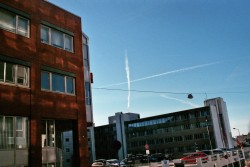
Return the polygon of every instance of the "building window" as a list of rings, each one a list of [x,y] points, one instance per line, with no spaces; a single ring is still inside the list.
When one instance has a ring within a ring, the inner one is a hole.
[[[70,94],[74,95],[75,93],[75,79],[72,77],[67,76],[60,74],[50,72],[46,71],[42,71],[41,76],[41,86],[42,90],[47,90],[49,91],[63,93]]]
[[[91,105],[91,92],[90,83],[89,82],[85,82],[85,91],[86,101],[86,105]]]
[[[176,136],[175,138],[174,136],[174,141],[178,142],[179,141],[183,141],[183,140],[182,136]]]
[[[168,143],[173,142],[173,138],[171,137],[167,137],[169,138],[165,138],[165,143]]]
[[[58,30],[42,25],[41,26],[41,42],[44,43],[60,48],[68,51],[73,52],[73,37],[70,35],[64,33]]]
[[[2,161],[0,161],[0,166],[28,166],[29,148],[29,122],[28,118],[24,117],[19,117],[1,116],[0,114],[0,153]],[[3,160],[8,159],[5,161]]]
[[[193,138],[193,136],[191,135],[187,135],[184,137],[186,141],[194,139]]]
[[[24,66],[11,63],[2,61],[0,59],[0,82],[2,82],[16,85],[21,86],[29,87],[29,68]]]
[[[183,129],[190,129],[190,124],[184,124],[183,127]]]
[[[200,134],[194,134],[194,138],[196,139],[200,139],[204,138],[203,135],[203,133],[198,133]]]
[[[8,11],[4,9],[0,8],[0,28],[1,28],[14,33],[27,37],[29,37],[29,20],[25,18]]]

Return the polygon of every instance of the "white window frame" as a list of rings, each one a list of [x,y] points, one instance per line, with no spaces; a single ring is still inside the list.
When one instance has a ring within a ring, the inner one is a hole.
[[[9,29],[4,27],[0,27],[0,29],[3,29],[10,32],[23,36],[29,38],[30,36],[30,20],[26,18],[19,15],[17,15],[17,14],[3,8],[0,8],[1,9],[8,12],[9,13],[11,13],[15,15],[15,27],[14,31],[12,31]],[[27,20],[27,35],[24,35],[20,33],[18,33],[18,30],[19,18],[23,18],[21,19]]]
[[[41,25],[41,30],[43,26],[44,27],[48,29],[48,33],[49,37],[48,39],[49,41],[47,42],[42,40],[42,38],[41,38],[41,42],[52,46],[58,48],[68,51],[73,53],[74,52],[73,49],[74,48],[73,43],[73,36],[65,33],[56,29],[43,25]],[[62,33],[63,37],[63,42],[62,40],[63,44],[62,45],[64,46],[60,47],[59,47],[52,44],[52,38],[51,40],[52,35],[52,31],[51,31],[52,29],[61,33]],[[66,36],[71,37],[71,50],[67,49],[66,50],[66,45],[65,38]],[[41,36],[41,32],[40,35]]]
[[[4,74],[3,81],[0,80],[0,83],[11,84],[9,85],[14,85],[22,87],[29,87],[30,85],[30,68],[26,66],[21,65],[9,62],[2,61],[4,64]],[[13,72],[14,81],[13,83],[9,82],[6,82],[6,63],[8,63],[13,64],[14,68],[14,74]],[[17,74],[18,67],[23,67],[27,70],[26,72],[26,76],[25,74],[24,80],[26,80],[25,84],[22,84],[18,83],[18,79]]]
[[[57,93],[60,93],[70,95],[74,95],[76,94],[75,83],[75,77],[73,77],[62,74],[50,72],[50,71],[43,70],[40,72],[45,72],[49,74],[49,89],[43,89],[41,84],[41,90],[46,91]],[[58,91],[53,91],[52,84],[53,86],[52,80],[52,76],[53,74],[60,75],[62,75],[64,78],[64,92]],[[72,78],[73,80],[72,79],[73,83],[72,83],[73,85],[73,91],[74,89],[73,93],[71,93],[67,92],[67,78]],[[41,79],[42,81],[42,77],[41,75]]]

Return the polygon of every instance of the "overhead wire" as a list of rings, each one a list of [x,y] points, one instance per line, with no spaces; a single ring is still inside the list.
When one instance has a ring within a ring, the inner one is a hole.
[[[162,91],[158,91],[148,90],[144,90],[130,89],[132,90],[122,89],[107,88],[103,88],[103,87],[101,88],[92,88],[95,89],[99,90],[116,91],[124,91],[129,92],[127,91],[142,93],[148,93],[165,94],[191,94],[189,93],[196,94],[237,94],[246,93],[250,93],[250,90],[242,91],[230,91],[214,92],[178,92]]]

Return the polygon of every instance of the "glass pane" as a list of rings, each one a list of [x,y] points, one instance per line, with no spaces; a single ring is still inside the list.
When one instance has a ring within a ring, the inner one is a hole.
[[[14,148],[14,134],[13,134],[14,132],[13,127],[14,129],[13,122],[13,117],[5,117],[5,128],[4,128],[5,130],[4,131],[6,143],[5,141],[5,147],[6,149],[10,149]]]
[[[0,28],[6,29],[10,31],[15,32],[16,24],[15,26],[16,22],[16,18],[15,20],[16,16],[15,15],[9,12],[4,10],[5,9],[0,9]]]
[[[67,79],[67,93],[74,94],[75,90],[74,92],[74,79],[70,77],[65,78]]]
[[[10,63],[6,63],[6,82],[13,83],[14,83],[15,73],[15,65]]]
[[[17,68],[17,84],[24,85],[24,86],[28,86],[29,84],[28,85],[29,79],[28,68],[23,66],[18,65]]]
[[[18,17],[18,20],[17,33],[24,36],[28,37],[29,35],[29,21],[27,19],[20,17]]]
[[[63,34],[60,32],[56,30],[52,29],[51,30],[51,45],[58,47],[63,48]]]
[[[0,116],[0,149],[3,149],[5,144],[4,143],[4,132],[3,129],[4,131],[3,124],[3,116]]]
[[[69,51],[73,51],[72,47],[73,39],[71,36],[65,35],[64,44],[65,42],[65,48],[64,49]]]
[[[16,148],[20,148],[18,149],[24,148],[28,148],[28,138],[29,140],[28,131],[29,131],[28,124],[28,118],[22,117],[16,117]]]
[[[48,43],[49,43],[49,28],[47,27],[41,26],[41,42]]]
[[[83,50],[84,62],[84,66],[88,67],[89,66],[88,62],[89,63],[88,53],[88,49],[87,45],[83,45]]]
[[[54,127],[55,129],[54,121],[50,120],[48,120],[47,123],[47,137],[48,141],[47,142],[48,146],[55,147],[55,131]]]
[[[65,92],[65,87],[64,76],[56,74],[52,74],[52,91],[63,92]]]
[[[22,117],[16,117],[16,130],[23,130],[23,123],[22,120],[23,122]],[[22,136],[18,136],[16,137],[20,137]]]
[[[85,89],[86,103],[87,105],[91,105],[91,101],[90,88],[90,83],[89,82],[85,82]]]
[[[46,131],[46,122],[44,119],[42,122],[42,128],[41,132],[42,136],[41,135],[42,139],[42,144],[41,142],[42,148],[43,148],[47,146],[47,142],[46,138],[47,140]]]
[[[0,81],[4,81],[4,62],[2,61],[0,61]]]
[[[42,71],[41,76],[41,88],[43,89],[50,90],[50,76],[48,72]]]

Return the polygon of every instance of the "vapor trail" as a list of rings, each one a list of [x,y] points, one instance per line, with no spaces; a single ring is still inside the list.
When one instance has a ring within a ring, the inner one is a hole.
[[[165,95],[161,95],[161,97],[168,99],[177,101],[183,104],[187,104],[191,106],[192,107],[196,107],[194,108],[199,107],[201,106],[198,105],[184,100],[171,97]]]
[[[145,77],[129,81],[130,83],[135,82],[136,82],[149,79],[159,77],[165,75],[172,74],[176,73],[183,72],[196,69],[205,67],[214,65],[219,63],[221,62],[212,62],[214,63],[210,63],[198,65],[185,68],[183,68],[175,70],[162,73],[158,74]],[[129,82],[122,82],[120,83],[112,84],[104,86],[102,87],[107,87],[116,86],[126,84]]]
[[[218,63],[220,62],[213,62],[215,63],[211,63],[199,65],[194,66],[180,69],[171,71],[158,74],[142,78],[137,79],[135,80],[130,81],[132,82],[137,82],[143,80],[154,78],[161,76],[175,73],[182,72],[195,69],[204,67],[213,65]]]
[[[128,61],[127,50],[125,53],[125,67],[127,80],[128,88],[128,103],[127,108],[129,113],[130,107],[130,93],[131,87],[130,82],[131,84],[130,77],[130,73]]]

